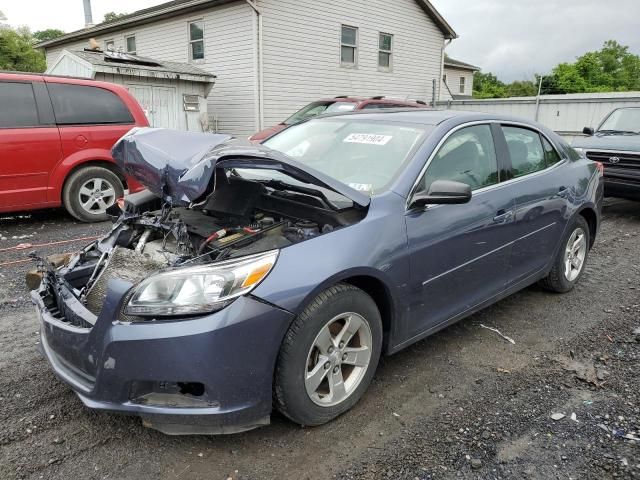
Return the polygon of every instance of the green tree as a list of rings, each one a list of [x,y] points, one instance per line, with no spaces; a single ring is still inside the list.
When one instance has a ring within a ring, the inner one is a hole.
[[[497,78],[494,74],[490,73],[474,72],[473,89],[473,96],[477,98],[500,98],[508,96],[505,84]]]
[[[32,35],[28,28],[22,27],[15,29],[4,26],[0,26],[0,70],[6,70],[32,72],[43,72],[46,68],[46,63],[44,55],[41,51],[34,49],[34,40]]]
[[[113,12],[109,12],[105,13],[103,22],[106,23],[114,22],[115,21],[126,16],[128,14],[122,13],[118,13],[111,11]]]
[[[38,43],[48,41],[56,38],[61,36],[65,34],[65,32],[59,29],[51,28],[53,29],[48,29],[34,32],[33,37]]]
[[[507,85],[506,87],[507,97],[520,97],[533,96],[537,95],[537,85],[535,82],[527,80],[523,80],[519,81],[515,81]]]

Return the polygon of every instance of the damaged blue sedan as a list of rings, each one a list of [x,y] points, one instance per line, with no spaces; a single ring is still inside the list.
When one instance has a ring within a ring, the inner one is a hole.
[[[145,425],[169,434],[233,433],[268,424],[273,408],[301,425],[320,425],[347,411],[363,396],[372,379],[381,354],[391,354],[537,281],[554,292],[569,292],[580,279],[599,228],[602,197],[602,166],[577,154],[560,137],[540,125],[510,118],[461,112],[416,110],[338,115],[314,119],[291,127],[258,146],[238,143],[227,136],[148,129],[133,130],[116,144],[112,154],[122,168],[149,189],[124,198],[111,232],[59,266],[41,258],[42,283],[31,295],[41,322],[41,347],[53,370],[91,408],[141,416]]]

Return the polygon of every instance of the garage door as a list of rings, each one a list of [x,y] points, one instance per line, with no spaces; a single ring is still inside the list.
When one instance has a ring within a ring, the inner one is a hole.
[[[174,129],[178,128],[176,98],[176,91],[174,87],[164,87],[147,85],[131,84],[126,86],[133,96],[137,99],[144,111],[148,119],[151,126],[155,127],[170,128]]]

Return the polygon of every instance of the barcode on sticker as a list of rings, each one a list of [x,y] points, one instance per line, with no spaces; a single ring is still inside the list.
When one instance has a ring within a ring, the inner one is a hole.
[[[362,133],[352,133],[344,139],[344,143],[355,143],[375,145],[386,145],[393,137],[389,135],[368,134]]]

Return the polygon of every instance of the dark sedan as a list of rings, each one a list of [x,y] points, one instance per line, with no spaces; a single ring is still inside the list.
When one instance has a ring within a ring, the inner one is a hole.
[[[142,129],[131,132],[114,147],[114,156],[125,171],[139,179],[149,190],[128,196],[110,234],[83,249],[66,264],[56,267],[41,258],[42,284],[31,294],[42,324],[41,347],[54,370],[90,408],[140,415],[147,426],[172,434],[237,432],[268,423],[273,407],[300,425],[322,425],[348,410],[366,393],[381,355],[393,353],[537,281],[553,292],[568,292],[580,279],[599,227],[602,196],[602,166],[579,155],[558,136],[540,125],[516,119],[460,112],[415,110],[372,113],[354,113],[314,119],[291,127],[261,145],[239,145],[226,136]]]

